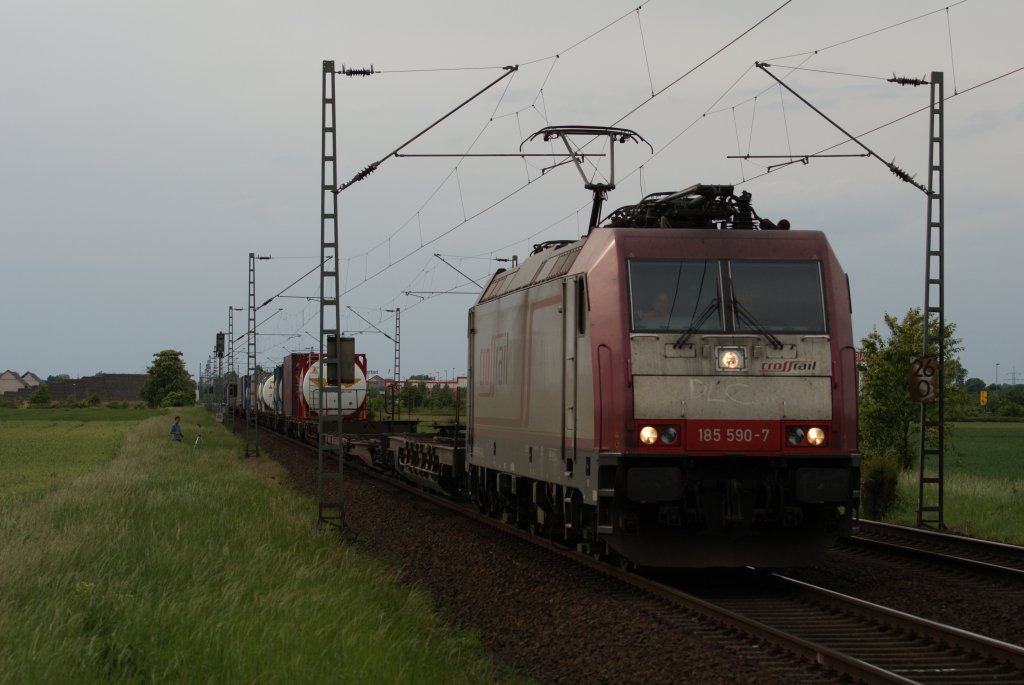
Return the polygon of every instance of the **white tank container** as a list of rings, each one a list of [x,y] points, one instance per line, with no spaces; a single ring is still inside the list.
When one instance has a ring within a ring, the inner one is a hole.
[[[272,376],[264,380],[264,382],[260,385],[258,394],[262,410],[270,412],[274,410],[274,396],[275,382]]]
[[[303,377],[301,388],[302,395],[307,404],[312,411],[319,411],[321,399],[319,393],[324,392],[324,399],[327,404],[325,413],[330,414],[337,412],[337,393],[332,390],[323,392],[326,385],[326,379],[322,379],[322,362],[317,361],[309,368]],[[367,386],[365,375],[357,365],[355,371],[355,381],[350,384],[343,384],[341,392],[342,415],[347,416],[357,412],[364,403]]]

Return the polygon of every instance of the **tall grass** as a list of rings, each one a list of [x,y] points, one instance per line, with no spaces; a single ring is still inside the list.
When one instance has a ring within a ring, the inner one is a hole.
[[[98,467],[114,458],[123,435],[129,428],[137,424],[139,420],[122,420],[104,421],[73,419],[62,411],[58,413],[17,410],[17,419],[4,417],[0,424],[0,504],[36,495],[65,480]],[[52,415],[60,416],[55,419],[45,418]]]
[[[950,529],[973,536],[1017,544],[1024,544],[1024,423],[1008,424],[965,423],[955,425],[952,444],[948,445],[944,481],[943,520]],[[893,522],[915,524],[918,499],[918,470],[917,465],[900,475],[898,507],[888,518]]]
[[[0,505],[0,682],[118,683],[123,682],[338,682],[345,683],[492,682],[499,679],[473,636],[448,630],[431,611],[429,597],[394,584],[394,572],[339,542],[335,534],[315,529],[312,503],[277,483],[286,477],[265,459],[241,461],[239,441],[217,425],[203,426],[203,442],[195,449],[196,424],[211,420],[197,410],[182,411],[186,439],[182,445],[168,441],[169,415],[146,420],[126,432],[115,458],[34,498]]]

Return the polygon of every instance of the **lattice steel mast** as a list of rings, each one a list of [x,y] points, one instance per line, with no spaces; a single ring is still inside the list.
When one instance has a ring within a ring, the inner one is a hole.
[[[919,496],[917,512],[917,526],[930,525],[945,530],[943,516],[944,494],[944,414],[945,336],[944,299],[944,176],[943,72],[932,72],[930,83],[928,196],[924,309],[922,318],[923,328],[922,357],[928,357],[932,342],[930,332],[932,318],[936,316],[938,325],[936,339],[938,361],[937,370],[937,399],[934,419],[929,419],[929,403],[921,402],[919,430]]]
[[[343,483],[341,379],[331,371],[340,369],[340,337],[340,270],[338,224],[338,191],[334,60],[324,60],[322,75],[321,251],[320,278],[320,354],[321,366],[318,414],[318,473],[317,484],[318,522],[343,529],[347,528],[344,509]],[[333,395],[335,411],[329,412]]]
[[[258,455],[257,434],[256,392],[256,339],[255,324],[256,310],[255,281],[255,253],[249,252],[249,289],[247,343],[247,388],[245,400],[246,427],[245,434],[245,457],[254,457]]]
[[[393,383],[394,387],[393,392],[394,397],[392,410],[392,415],[396,418],[401,417],[401,405],[399,398],[402,387],[400,381],[401,377],[400,368],[401,351],[400,342],[400,308],[395,308],[395,330],[394,353],[394,376]]]

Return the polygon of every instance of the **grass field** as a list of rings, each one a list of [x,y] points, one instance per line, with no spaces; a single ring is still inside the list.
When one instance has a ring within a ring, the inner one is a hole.
[[[974,536],[1024,545],[1024,422],[1018,423],[959,423],[954,425],[952,442],[947,444],[944,498],[944,521],[950,529]],[[901,475],[899,487],[899,505],[888,520],[900,523],[915,524],[918,498],[918,471],[916,467]]]
[[[158,410],[114,410],[94,408],[90,409],[0,409],[0,471],[3,475],[0,485],[0,504],[39,494],[55,484],[98,467],[114,458],[125,431],[143,419],[155,415]]]
[[[4,483],[0,512],[0,683],[244,682],[437,683],[499,682],[515,678],[496,671],[473,636],[445,626],[433,613],[428,596],[395,584],[396,571],[360,555],[330,532],[317,530],[313,504],[282,483],[287,476],[267,458],[239,460],[240,443],[202,411],[182,410],[185,444],[169,443],[170,413],[132,421],[41,420],[35,411],[0,417],[0,445],[4,467],[24,475],[15,489]],[[197,423],[203,423],[203,444],[192,452]],[[11,441],[20,444],[17,460],[7,458]]]

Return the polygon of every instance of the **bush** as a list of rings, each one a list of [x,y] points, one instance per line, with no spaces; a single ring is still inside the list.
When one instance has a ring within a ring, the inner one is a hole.
[[[195,403],[194,393],[186,391],[175,391],[170,393],[161,401],[160,405],[161,407],[184,406],[193,406]]]
[[[36,389],[29,395],[29,403],[33,405],[38,405],[49,406],[50,402],[50,397],[47,385],[44,383],[36,387]]]
[[[14,409],[19,407],[19,403],[12,399],[0,398],[0,408]]]
[[[861,490],[863,511],[866,518],[877,520],[881,520],[894,509],[897,501],[897,489],[900,471],[894,460],[883,456],[875,456],[866,459],[862,471],[862,486]]]
[[[124,409],[128,407],[128,403],[114,400],[106,404],[107,408],[112,409]]]
[[[87,403],[90,406],[97,406],[101,404],[101,398],[95,393],[88,398]]]

